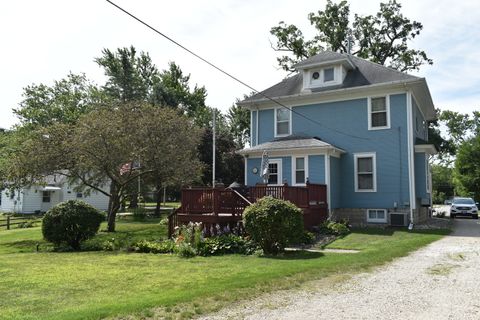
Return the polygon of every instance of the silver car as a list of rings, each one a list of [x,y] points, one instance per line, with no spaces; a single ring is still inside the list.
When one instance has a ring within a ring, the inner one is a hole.
[[[474,203],[476,202],[471,198],[462,198],[458,197],[453,199],[450,209],[450,218],[454,218],[457,216],[470,216],[475,219],[478,219],[478,206],[477,208],[478,203]]]

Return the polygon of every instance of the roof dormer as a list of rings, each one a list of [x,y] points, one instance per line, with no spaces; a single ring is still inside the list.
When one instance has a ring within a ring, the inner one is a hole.
[[[342,84],[346,76],[348,71],[354,69],[355,66],[348,55],[334,52],[322,52],[322,53],[305,60],[295,65],[296,69],[303,74],[303,91],[309,91],[312,89],[338,85]]]

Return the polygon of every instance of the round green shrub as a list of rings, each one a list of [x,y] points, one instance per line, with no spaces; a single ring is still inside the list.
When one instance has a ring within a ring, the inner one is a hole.
[[[303,218],[302,211],[290,202],[277,199],[268,196],[261,199],[257,202],[245,208],[243,221],[246,232],[251,236],[252,240],[258,244],[266,254],[276,254],[283,251],[288,244],[297,242],[301,239],[303,232]]]
[[[97,233],[101,223],[104,219],[104,215],[90,205],[82,201],[74,200],[70,200],[62,203],[55,206],[48,211],[43,218],[42,229],[43,237],[48,241],[53,243],[58,246],[62,244],[66,244],[70,246],[75,250],[79,250],[81,242],[92,237]]]

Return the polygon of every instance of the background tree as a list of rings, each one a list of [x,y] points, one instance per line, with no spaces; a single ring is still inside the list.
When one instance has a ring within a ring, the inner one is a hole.
[[[195,85],[192,90],[189,83],[190,75],[185,75],[179,66],[170,61],[168,69],[160,73],[147,52],[138,52],[132,45],[130,48],[119,48],[115,51],[104,49],[101,57],[94,59],[104,70],[108,80],[103,88],[111,98],[119,102],[145,102],[158,107],[169,107],[178,110],[195,119],[205,113],[206,88]],[[133,181],[129,189],[130,208],[136,208],[138,204],[138,191],[137,182]],[[161,183],[151,181],[156,189]]]
[[[276,44],[272,44],[272,48],[276,51],[290,53],[276,59],[280,66],[287,71],[295,71],[293,65],[326,49],[334,51],[349,52],[348,43],[350,39],[352,54],[401,71],[418,70],[421,65],[433,63],[422,50],[410,49],[407,43],[417,37],[423,28],[422,23],[405,18],[401,12],[401,5],[394,0],[380,4],[380,10],[374,15],[361,16],[355,13],[353,21],[350,20],[350,9],[347,1],[342,1],[336,4],[328,0],[324,11],[320,10],[316,13],[309,13],[308,19],[318,32],[312,40],[305,40],[302,32],[295,25],[288,25],[282,20],[277,27],[272,27],[270,32],[276,39]]]
[[[9,158],[8,170],[9,180],[25,185],[40,181],[47,175],[56,174],[64,175],[106,195],[112,200],[108,215],[108,231],[115,231],[115,219],[128,184],[141,176],[154,176],[158,179],[166,177],[173,177],[184,184],[198,176],[200,166],[196,152],[199,139],[201,134],[189,119],[168,108],[159,108],[137,103],[117,105],[113,107],[95,110],[80,118],[75,125],[56,124],[31,132],[28,139],[24,139],[21,146],[14,156]],[[141,169],[135,169],[134,163],[141,158]]]
[[[18,108],[14,108],[13,111],[20,120],[21,125],[24,129],[31,128],[45,127],[52,124],[58,123],[73,124],[83,115],[94,109],[98,105],[104,104],[108,101],[108,97],[92,82],[88,80],[84,74],[70,74],[64,79],[54,82],[53,86],[49,86],[42,84],[37,85],[33,84],[24,88],[23,99]]]
[[[245,145],[249,140],[250,136],[250,113],[248,109],[233,104],[228,110],[226,117],[229,128],[237,149],[244,149]]]
[[[454,180],[456,187],[456,191],[459,195],[468,196],[473,196],[477,201],[480,200],[480,135],[476,135],[476,136],[465,141],[458,147],[455,161]]]

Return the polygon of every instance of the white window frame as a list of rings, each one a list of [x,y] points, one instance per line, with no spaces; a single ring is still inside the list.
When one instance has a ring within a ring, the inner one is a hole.
[[[368,209],[367,208],[366,213],[367,222],[372,223],[387,223],[388,219],[387,215],[388,213],[386,209]],[[383,211],[384,213],[384,219],[380,219],[374,218],[376,219],[371,219],[369,216],[370,211]]]
[[[274,108],[274,137],[283,137],[291,135],[292,129],[292,108],[290,107],[287,108],[289,109],[288,112],[289,118],[288,133],[286,134],[278,134],[277,131],[277,110],[280,109],[284,109],[284,107],[278,107]]]
[[[308,155],[294,155],[296,156],[292,156],[292,185],[295,186],[306,186],[306,182],[308,178]],[[296,159],[299,158],[304,158],[304,165],[305,177],[305,181],[302,183],[297,183],[296,180]]]
[[[322,82],[325,84],[332,83],[336,81],[337,80],[336,73],[336,69],[333,65],[332,67],[327,67],[322,69]],[[325,71],[328,69],[332,69],[333,71],[333,79],[331,80],[325,80]]]
[[[366,152],[364,153],[355,153],[354,156],[354,181],[355,187],[354,185],[355,192],[376,192],[377,190],[377,183],[376,179],[377,175],[376,162],[376,153],[374,152]],[[373,189],[359,189],[358,186],[358,159],[360,158],[372,158],[372,165],[373,173],[372,171],[373,179]]]
[[[368,130],[378,130],[389,129],[391,128],[390,117],[390,95],[381,95],[379,96],[372,96],[368,97]],[[385,98],[386,106],[386,118],[387,124],[386,126],[376,127],[372,127],[372,99],[376,99],[374,98]]]
[[[279,186],[283,185],[283,181],[282,166],[282,159],[269,159],[269,164],[277,163],[278,173],[278,177],[277,184],[269,184],[267,185],[275,186]]]

